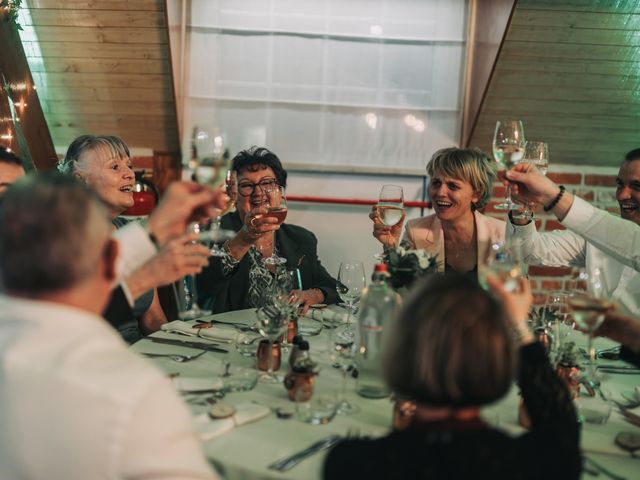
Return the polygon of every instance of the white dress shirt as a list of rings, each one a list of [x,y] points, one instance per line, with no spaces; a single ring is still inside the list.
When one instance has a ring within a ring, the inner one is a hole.
[[[632,267],[631,252],[624,253],[624,248],[635,248],[634,242],[617,239],[640,227],[630,222],[620,219],[620,222],[610,222],[600,214],[609,215],[592,207],[586,202],[576,197],[570,211],[562,223],[580,233],[568,230],[538,233],[533,221],[521,227],[507,222],[507,242],[511,237],[523,240],[524,261],[529,264],[552,266],[573,266],[583,268],[589,273],[598,267],[603,273],[606,284],[607,296],[621,307],[622,311],[633,316],[640,316],[640,273]]]
[[[148,233],[140,222],[135,221],[128,224],[114,232],[113,236],[118,242],[118,257],[116,263],[117,284],[121,287],[130,306],[133,306],[135,300],[132,295],[124,279],[151,258],[157,253],[156,247],[151,241]]]
[[[0,295],[0,478],[4,480],[19,479],[58,479],[73,480],[102,479],[217,479],[203,456],[200,443],[192,428],[190,415],[165,376],[144,359],[130,351],[111,327],[100,317],[81,310],[55,303],[18,299]]]

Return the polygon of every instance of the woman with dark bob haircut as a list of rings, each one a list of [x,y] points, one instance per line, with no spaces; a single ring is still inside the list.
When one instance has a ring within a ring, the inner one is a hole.
[[[488,281],[502,305],[472,279],[460,276],[433,276],[417,288],[396,320],[385,353],[385,378],[397,395],[414,400],[416,407],[407,428],[376,440],[347,440],[337,445],[327,457],[324,473],[325,479],[458,479],[489,478],[502,479],[579,478],[581,469],[579,446],[579,426],[569,393],[564,383],[554,372],[541,345],[535,342],[526,322],[532,299],[526,280],[522,282],[522,294],[507,293],[496,279],[490,277]],[[480,408],[501,398],[510,388],[515,375],[531,420],[531,430],[518,437],[512,437],[487,425],[480,417]]]
[[[300,269],[302,291],[296,293],[304,312],[312,305],[322,303],[328,304],[337,302],[336,282],[323,267],[317,255],[317,239],[313,233],[301,227],[285,223],[279,224],[276,218],[268,215],[266,191],[279,187],[286,187],[287,173],[276,154],[263,147],[252,147],[237,154],[232,160],[231,171],[238,178],[230,190],[231,197],[236,203],[236,211],[221,217],[221,228],[236,231],[236,235],[222,246],[228,256],[213,258],[198,279],[198,293],[206,308],[216,313],[247,308],[260,307],[265,295],[275,280],[273,271],[263,262],[263,258],[271,256],[274,252],[287,260],[287,267]]]

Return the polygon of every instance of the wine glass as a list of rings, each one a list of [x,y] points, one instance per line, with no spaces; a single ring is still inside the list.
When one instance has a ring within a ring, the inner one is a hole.
[[[192,158],[190,162],[190,166],[194,171],[195,179],[199,183],[211,186],[215,186],[218,182],[221,168],[225,163],[224,154],[225,152],[223,135],[218,127],[200,127],[196,126],[193,130],[192,139]]]
[[[379,200],[376,206],[377,212],[381,222],[386,226],[393,226],[397,224],[401,221],[404,212],[403,207],[403,190],[401,186],[391,185],[383,185],[380,193]]]
[[[191,304],[189,309],[179,312],[179,318],[183,320],[191,320],[212,314],[210,310],[205,310],[199,307],[198,303],[196,282],[196,278],[195,274],[191,274],[184,278],[185,295],[191,297]],[[200,240],[203,229],[199,223],[191,223],[188,228],[188,233],[197,233]]]
[[[264,190],[267,204],[267,211],[266,215],[277,219],[278,224],[282,224],[287,216],[288,210],[286,198],[285,188],[277,185],[273,188]],[[271,255],[263,260],[266,265],[282,265],[287,263],[286,258],[280,257],[273,250]]]
[[[492,146],[494,159],[502,169],[509,170],[523,159],[525,145],[524,130],[522,121],[516,120],[497,120]],[[505,202],[495,206],[496,209],[507,210],[517,210],[519,207],[511,201],[511,191],[509,185],[506,191]]]
[[[526,141],[522,162],[530,163],[536,166],[539,171],[544,175],[546,175],[548,170],[548,146],[546,142],[532,141]],[[533,213],[531,209],[531,205],[527,202],[523,211],[513,217],[525,220],[533,220]]]
[[[337,411],[338,414],[348,415],[358,412],[359,408],[346,400],[347,382],[347,374],[354,369],[354,361],[357,347],[352,328],[347,324],[339,327],[334,330],[327,336],[328,340],[328,347],[327,349],[329,360],[332,366],[341,368],[342,377],[342,384],[339,403]]]
[[[281,344],[282,351],[285,352],[289,350],[288,328],[291,321],[296,321],[298,314],[298,296],[293,293],[294,290],[301,290],[301,278],[299,269],[287,269],[280,265],[276,270],[275,276],[271,288],[272,301],[275,306],[286,315],[286,333],[283,337]]]
[[[283,333],[286,328],[286,324],[287,315],[272,306],[267,306],[256,310],[256,314],[258,319],[258,332],[268,340],[268,361],[267,372],[261,375],[261,380],[270,383],[279,383],[283,379],[273,373],[273,357],[272,352],[273,344]]]
[[[351,329],[350,323],[351,313],[354,305],[359,299],[366,285],[366,281],[363,262],[348,260],[340,263],[336,287],[338,293],[342,301],[347,304],[347,310],[348,312],[346,326]]]
[[[551,347],[556,357],[564,340],[571,332],[573,328],[573,322],[569,316],[568,298],[570,293],[562,291],[551,292],[547,295],[543,310],[543,317],[544,327],[552,331],[555,342]],[[555,358],[554,364],[560,359]]]
[[[588,343],[587,349],[589,357],[586,379],[595,381],[595,351],[592,344],[593,334],[603,322],[605,317],[605,313],[613,306],[608,297],[608,292],[602,271],[596,267],[591,270],[586,279],[586,291],[582,290],[578,290],[569,297],[568,302],[570,310],[578,328],[587,333]]]
[[[492,244],[479,268],[478,276],[480,284],[487,290],[489,289],[486,279],[487,275],[491,274],[499,278],[504,288],[510,292],[516,292],[520,287],[520,280],[523,275],[523,265],[518,246],[514,241],[512,244],[498,243]]]

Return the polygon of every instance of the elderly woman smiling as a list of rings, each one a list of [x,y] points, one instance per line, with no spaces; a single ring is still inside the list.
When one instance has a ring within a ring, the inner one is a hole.
[[[482,152],[476,149],[462,149],[453,147],[439,150],[433,155],[427,167],[429,178],[428,195],[433,204],[434,214],[407,222],[402,241],[408,243],[411,248],[424,249],[437,258],[439,271],[447,273],[467,273],[475,277],[478,263],[484,259],[492,243],[503,242],[505,237],[505,222],[481,214],[478,210],[485,206],[491,196],[495,174],[491,160]],[[374,223],[373,236],[387,248],[399,244],[404,218],[394,226],[383,226],[374,207],[370,215]]]
[[[59,166],[60,171],[77,177],[93,188],[105,204],[111,216],[114,228],[120,228],[128,222],[119,215],[133,204],[134,173],[129,150],[125,143],[118,137],[85,135],[74,140],[69,147],[65,157]],[[201,245],[192,243],[193,238],[186,235],[169,242],[154,257],[124,280],[124,286],[135,300],[133,311],[134,319],[123,319],[124,323],[117,326],[122,336],[129,341],[134,341],[139,337],[139,333],[147,334],[159,329],[167,320],[159,302],[157,292],[153,286],[170,283],[184,274],[200,271],[207,263],[208,249]]]
[[[323,267],[317,255],[317,240],[313,233],[301,227],[285,223],[280,224],[276,217],[268,215],[266,191],[279,187],[286,187],[287,173],[277,156],[266,148],[253,147],[237,154],[233,159],[231,169],[237,176],[237,186],[231,190],[237,191],[236,203],[237,211],[222,217],[222,227],[236,232],[236,236],[223,246],[229,255],[220,259],[214,259],[198,278],[199,296],[214,313],[260,306],[265,293],[274,281],[272,269],[262,261],[274,252],[287,260],[287,267],[299,269],[303,290],[297,294],[304,311],[312,304],[324,303],[328,304],[337,302],[336,282]]]

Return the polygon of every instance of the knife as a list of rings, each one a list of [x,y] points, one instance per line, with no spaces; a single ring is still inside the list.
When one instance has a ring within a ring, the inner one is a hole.
[[[331,435],[320,440],[308,447],[294,454],[277,461],[268,466],[268,468],[282,472],[290,469],[309,456],[326,449],[330,448],[343,438],[338,435]]]
[[[147,337],[147,339],[155,343],[167,344],[170,345],[187,347],[216,352],[223,353],[228,353],[228,350],[221,348],[211,344],[195,342],[183,340],[162,338],[156,337]]]

